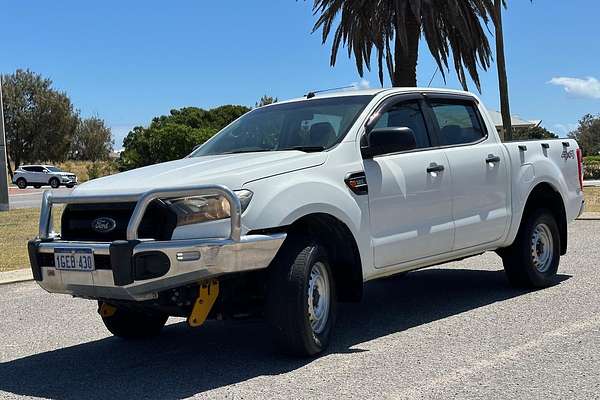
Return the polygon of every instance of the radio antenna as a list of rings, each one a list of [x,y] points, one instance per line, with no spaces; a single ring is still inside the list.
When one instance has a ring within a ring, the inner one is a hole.
[[[304,96],[308,99],[310,99],[316,96],[316,94],[321,93],[339,90],[347,89],[356,87],[356,85],[351,85],[347,86],[341,87],[326,89],[315,91],[311,91],[309,92]]]
[[[427,87],[430,87],[433,81],[439,70],[439,66],[437,66],[435,71],[429,82]]]

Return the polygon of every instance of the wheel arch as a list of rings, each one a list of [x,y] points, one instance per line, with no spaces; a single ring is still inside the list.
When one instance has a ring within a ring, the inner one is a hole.
[[[339,301],[344,302],[358,302],[362,298],[363,280],[362,263],[357,242],[349,227],[343,222],[331,214],[323,213],[312,213],[301,216],[289,225],[278,230],[284,230],[288,235],[285,241],[292,240],[301,235],[317,239],[326,249],[330,261]]]
[[[563,255],[567,252],[567,240],[568,236],[566,211],[563,198],[558,190],[554,186],[547,182],[540,182],[531,191],[527,198],[519,226],[519,230],[530,213],[541,208],[546,208],[551,211],[555,218],[559,229],[560,241],[560,254]]]

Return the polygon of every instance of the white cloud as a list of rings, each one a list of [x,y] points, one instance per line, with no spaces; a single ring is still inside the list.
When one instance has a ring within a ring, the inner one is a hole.
[[[353,89],[369,89],[370,87],[370,82],[367,80],[363,78],[358,82],[354,82],[352,83]]]
[[[111,132],[115,141],[114,146],[115,150],[122,149],[123,145],[123,141],[129,132],[136,126],[141,125],[141,124],[136,125],[126,124],[114,124],[110,126]]]
[[[578,125],[579,124],[573,123],[563,124],[558,124],[553,125],[553,126],[555,133],[556,133],[561,137],[565,137],[571,132],[577,129]]]
[[[562,86],[567,93],[576,96],[589,98],[600,99],[600,81],[593,77],[588,77],[584,79],[567,77],[556,77],[551,79],[548,83],[553,85]]]

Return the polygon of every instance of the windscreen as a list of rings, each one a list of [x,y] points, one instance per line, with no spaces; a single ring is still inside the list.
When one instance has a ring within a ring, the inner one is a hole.
[[[322,151],[332,147],[341,141],[361,112],[374,96],[346,96],[302,101],[273,105],[253,110],[242,117],[218,133],[193,153],[190,157],[252,152],[296,150],[307,151]]]

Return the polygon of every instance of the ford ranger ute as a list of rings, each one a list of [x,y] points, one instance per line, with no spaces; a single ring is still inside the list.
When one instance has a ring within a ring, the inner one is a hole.
[[[509,283],[520,287],[543,288],[555,283],[560,258],[567,250],[567,226],[584,208],[581,153],[575,140],[561,139],[502,143],[484,105],[471,93],[436,89],[397,88],[320,94],[258,108],[236,120],[183,159],[140,168],[81,184],[68,197],[44,193],[38,237],[27,244],[34,278],[46,291],[95,300],[102,320],[112,334],[129,340],[157,335],[170,316],[185,317],[189,325],[196,328],[209,319],[264,317],[283,350],[300,355],[315,355],[327,348],[335,323],[337,302],[360,301],[364,282],[493,251],[501,256]],[[60,227],[52,228],[52,209],[64,205]]]

